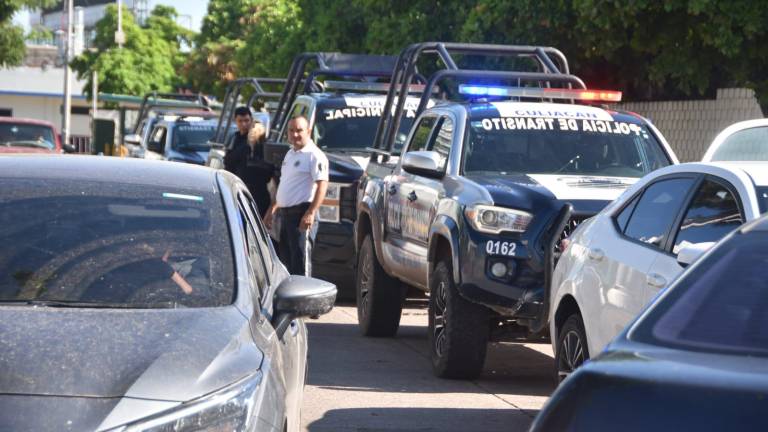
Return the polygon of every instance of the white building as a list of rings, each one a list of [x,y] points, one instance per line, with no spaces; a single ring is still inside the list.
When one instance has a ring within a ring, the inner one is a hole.
[[[9,69],[0,69],[0,116],[21,117],[44,120],[53,123],[60,132],[62,122],[63,104],[64,68],[51,68],[29,67],[23,66]],[[78,81],[73,73],[72,78],[72,100],[71,135],[77,139],[91,136],[90,121],[90,105],[83,93],[84,81]]]

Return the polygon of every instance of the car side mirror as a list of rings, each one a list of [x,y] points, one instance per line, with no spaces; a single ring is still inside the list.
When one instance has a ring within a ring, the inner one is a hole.
[[[677,261],[681,266],[685,267],[691,264],[711,248],[716,242],[703,242],[699,243],[687,244],[680,249],[677,256]]]
[[[431,151],[414,151],[406,153],[403,157],[402,164],[403,170],[412,174],[433,178],[441,178],[445,175],[440,168],[441,157],[437,152]]]
[[[335,284],[317,279],[301,276],[290,276],[279,285],[276,291],[274,301],[274,312],[273,325],[277,334],[281,338],[292,321],[297,318],[314,317],[325,314],[331,311],[335,302],[337,291]]]
[[[137,134],[129,134],[124,137],[124,142],[127,144],[136,145],[140,145],[141,141],[141,136]]]
[[[64,152],[65,153],[77,153],[77,148],[74,146],[68,143],[64,143],[63,145],[62,143],[62,149]]]

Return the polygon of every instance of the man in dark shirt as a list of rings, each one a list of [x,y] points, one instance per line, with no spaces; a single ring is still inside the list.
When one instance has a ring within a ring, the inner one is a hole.
[[[274,175],[274,167],[263,159],[263,141],[266,132],[258,121],[255,128],[249,107],[241,106],[236,109],[234,115],[238,131],[233,137],[231,144],[228,148],[224,158],[224,168],[236,175],[246,184],[257,205],[260,214],[263,218],[266,211],[270,208],[271,200],[267,185]],[[261,126],[261,131],[253,130]],[[249,132],[252,136],[249,141]]]

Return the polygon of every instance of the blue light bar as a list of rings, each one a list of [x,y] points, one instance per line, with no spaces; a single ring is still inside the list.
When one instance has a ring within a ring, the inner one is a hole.
[[[479,86],[477,85],[467,85],[463,84],[459,86],[459,92],[463,94],[478,96],[508,96],[508,88],[504,87]]]
[[[607,102],[620,102],[622,98],[622,93],[618,91],[586,89],[566,89],[552,88],[518,87],[488,86],[461,84],[459,87],[459,93],[472,96],[497,96],[520,97],[552,99],[570,99]]]

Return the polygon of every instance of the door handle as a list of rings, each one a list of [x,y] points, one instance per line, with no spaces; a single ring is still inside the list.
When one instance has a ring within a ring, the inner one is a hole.
[[[588,252],[588,257],[593,260],[598,261],[604,260],[603,259],[605,255],[605,254],[603,250],[598,248],[590,248]]]
[[[408,200],[412,202],[417,200],[418,197],[414,191],[412,191],[407,195]]]
[[[667,282],[664,277],[660,275],[655,273],[647,274],[646,280],[647,284],[653,287],[658,288],[662,288],[666,286]]]
[[[388,186],[388,192],[391,194],[395,194],[397,193],[397,189],[396,185],[392,184]]]

